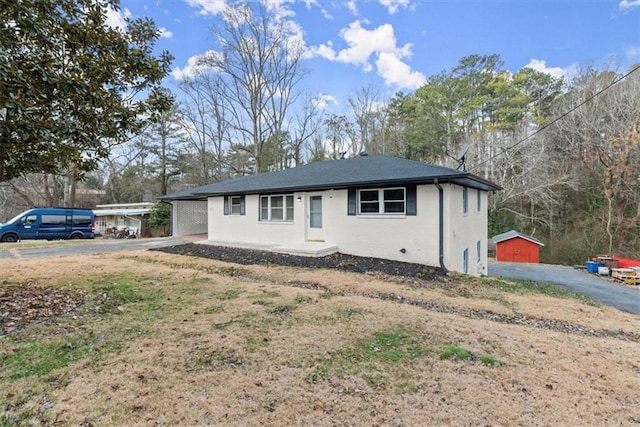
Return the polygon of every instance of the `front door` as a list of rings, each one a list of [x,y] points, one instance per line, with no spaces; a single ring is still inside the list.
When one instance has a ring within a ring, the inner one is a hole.
[[[309,198],[309,203],[307,221],[307,240],[312,241],[324,241],[322,206],[322,195],[311,195]]]

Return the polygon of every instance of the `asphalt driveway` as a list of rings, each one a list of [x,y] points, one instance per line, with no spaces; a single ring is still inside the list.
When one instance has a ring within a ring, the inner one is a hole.
[[[77,244],[59,245],[54,242],[43,242],[44,246],[38,247],[21,246],[21,243],[4,243],[0,245],[0,259],[23,258],[37,258],[114,252],[123,250],[152,249],[192,242],[204,238],[199,235],[193,235],[189,236],[183,236],[156,238],[124,239],[105,239],[97,238],[93,240],[73,241]]]
[[[586,295],[605,304],[630,313],[640,314],[640,286],[632,287],[614,283],[605,278],[569,267],[541,264],[534,264],[499,262],[490,261],[489,266],[489,276],[529,280],[551,283],[566,289]]]

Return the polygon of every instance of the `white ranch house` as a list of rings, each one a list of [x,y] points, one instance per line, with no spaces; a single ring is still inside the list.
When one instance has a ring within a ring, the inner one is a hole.
[[[472,275],[487,274],[487,195],[500,187],[471,173],[399,158],[380,155],[318,162],[276,172],[245,176],[167,195],[162,198],[173,205],[172,228],[174,235],[208,233],[208,244],[265,249],[301,255],[320,256],[339,251],[346,254],[374,257],[436,266]]]

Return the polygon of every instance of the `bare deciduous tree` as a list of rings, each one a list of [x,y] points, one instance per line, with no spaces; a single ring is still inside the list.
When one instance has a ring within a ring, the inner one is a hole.
[[[303,164],[303,149],[319,131],[322,124],[324,113],[319,107],[318,100],[314,98],[307,96],[304,100],[300,109],[294,115],[290,133],[291,137],[289,150],[291,151],[292,157],[295,164],[291,166],[297,166]]]
[[[221,49],[218,55],[208,55],[205,62],[214,68],[220,75],[220,92],[225,99],[233,132],[233,141],[236,148],[241,148],[252,155],[257,172],[266,170],[271,166],[265,163],[266,144],[282,142],[281,136],[285,131],[285,124],[289,117],[290,109],[297,101],[300,95],[298,86],[304,74],[300,64],[304,49],[302,40],[292,29],[291,23],[282,17],[270,12],[261,2],[252,2],[227,7],[222,14],[221,21],[213,28],[214,35]]]
[[[638,235],[638,204],[640,200],[640,184],[638,180],[638,165],[640,161],[640,142],[638,138],[638,118],[640,114],[640,74],[632,73],[622,80],[619,74],[609,70],[601,71],[587,66],[573,81],[559,108],[565,110],[580,105],[555,125],[558,137],[557,149],[560,156],[571,158],[573,162],[572,174],[579,177],[583,191],[580,197],[593,201],[586,209],[600,213],[601,227],[607,231],[609,252],[640,251]]]
[[[194,76],[182,80],[178,87],[186,99],[180,106],[179,115],[184,139],[188,151],[194,153],[199,165],[199,177],[194,184],[203,185],[226,177],[224,164],[225,148],[229,141],[229,125],[223,92],[224,88],[221,76],[213,70],[203,69]]]
[[[351,150],[351,155],[357,155],[363,152],[370,151],[374,146],[374,141],[380,138],[378,134],[382,134],[383,126],[380,122],[380,117],[379,112],[382,108],[381,96],[378,90],[372,85],[368,85],[359,88],[349,96],[347,101],[351,109],[356,128],[352,139]]]

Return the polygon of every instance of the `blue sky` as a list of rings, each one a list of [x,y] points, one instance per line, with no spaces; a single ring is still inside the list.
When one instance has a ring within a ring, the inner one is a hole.
[[[632,64],[640,63],[640,0],[343,0],[268,0],[269,7],[286,17],[303,39],[309,52],[303,66],[310,72],[304,82],[305,90],[316,96],[322,95],[336,107],[344,106],[350,93],[366,85],[374,85],[385,98],[398,91],[412,92],[430,76],[454,67],[462,57],[472,54],[500,54],[505,68],[514,72],[526,66],[558,76],[572,77],[580,67],[591,65],[626,72]],[[157,48],[169,50],[175,57],[172,76],[167,78],[169,88],[177,78],[191,72],[189,59],[216,48],[209,31],[216,15],[229,3],[224,0],[122,0],[119,15],[112,14],[110,18],[115,26],[121,16],[152,17],[163,32]]]

